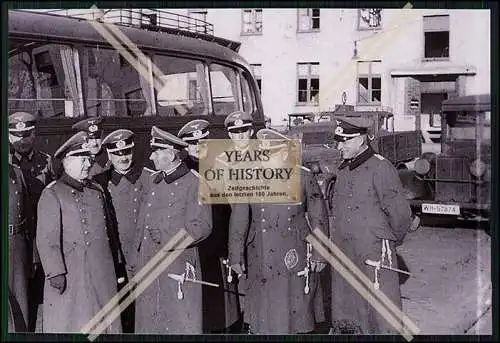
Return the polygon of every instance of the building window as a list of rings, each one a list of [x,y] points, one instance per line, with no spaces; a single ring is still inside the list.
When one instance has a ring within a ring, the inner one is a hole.
[[[298,31],[301,32],[315,31],[319,31],[320,27],[320,8],[302,8],[298,10]]]
[[[358,62],[358,104],[379,104],[381,101],[381,93],[382,89],[381,84],[381,61],[367,61],[365,62]]]
[[[262,26],[263,22],[262,17],[262,9],[243,9],[242,27],[242,34],[258,34],[262,33]]]
[[[206,23],[207,19],[207,11],[205,10],[188,10],[189,21],[189,25],[188,30],[194,32],[207,33],[207,27]]]
[[[300,104],[312,104],[317,105],[319,102],[319,62],[313,62],[309,63],[297,63],[298,86],[297,101]]]
[[[262,78],[261,73],[262,65],[260,64],[251,64],[251,67],[252,73],[257,83],[259,88],[259,92],[261,93],[261,86]]]
[[[429,59],[445,59],[449,58],[449,15],[437,15],[435,16],[424,16],[423,20],[424,34],[424,58]]]
[[[369,29],[376,29],[381,28],[382,14],[382,9],[358,9],[358,29],[362,30]]]

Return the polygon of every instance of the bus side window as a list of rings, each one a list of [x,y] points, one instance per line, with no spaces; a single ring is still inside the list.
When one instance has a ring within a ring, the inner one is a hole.
[[[55,44],[37,44],[27,41],[11,41],[12,50],[9,54],[9,68],[8,105],[9,113],[20,111],[27,111],[38,117],[45,118],[68,116],[76,116],[81,108],[78,102],[80,98],[75,76],[77,73],[74,67],[74,49],[70,46]]]
[[[82,55],[82,80],[85,86],[86,102],[87,112],[88,116],[123,117],[139,117],[153,115],[155,111],[152,94],[150,80],[151,70],[147,66],[148,59],[146,62],[146,67],[143,75],[136,69],[138,65],[132,65],[114,49],[107,49],[96,46],[97,47],[86,47]]]
[[[243,74],[242,75],[241,79],[242,83],[242,87],[243,107],[243,111],[245,112],[253,115],[255,110],[256,110],[256,105],[255,94],[254,94],[247,78],[247,75]]]
[[[210,75],[213,104],[213,111],[215,115],[227,115],[239,109],[239,103],[237,78],[234,69],[214,63],[210,65]]]
[[[155,55],[153,58],[153,64],[159,71],[158,75],[154,74],[160,84],[160,88],[156,90],[156,104],[158,116],[176,116],[207,115],[209,111],[208,82],[206,76],[206,68],[204,63],[195,59],[183,58],[161,55]]]

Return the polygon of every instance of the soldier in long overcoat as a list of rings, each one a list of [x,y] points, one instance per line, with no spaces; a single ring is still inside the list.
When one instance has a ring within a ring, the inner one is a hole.
[[[110,199],[111,203],[111,208],[114,214],[113,217],[116,221],[120,244],[124,257],[124,261],[126,270],[125,275],[117,275],[126,279],[118,285],[120,290],[131,279],[133,270],[130,262],[133,258],[134,247],[136,235],[137,220],[140,206],[144,192],[144,179],[152,172],[146,170],[136,163],[134,157],[134,134],[131,130],[120,129],[112,132],[105,137],[102,141],[102,147],[106,151],[108,158],[111,163],[111,168],[93,177],[103,188]],[[134,326],[134,310],[135,304],[132,302],[122,314],[122,323],[124,332],[129,333],[133,332]],[[118,274],[123,273],[123,270],[119,270]],[[117,269],[122,266],[116,266]]]
[[[36,132],[36,119],[32,114],[25,112],[15,112],[9,116],[8,120],[9,124],[9,141],[12,152],[12,164],[20,168],[26,183],[26,191],[27,195],[25,206],[26,223],[25,224],[29,254],[33,262],[33,267],[28,284],[28,294],[29,312],[27,325],[29,331],[35,331],[35,326],[37,318],[38,307],[43,302],[43,296],[44,274],[40,262],[37,249],[34,241],[36,233],[37,213],[37,204],[43,189],[55,178],[53,166],[53,161],[50,155],[35,148]]]
[[[411,223],[411,211],[402,189],[402,185],[396,170],[390,162],[374,152],[368,144],[367,131],[371,124],[369,119],[356,117],[338,121],[335,131],[335,140],[339,142],[338,148],[342,154],[343,162],[339,165],[333,195],[331,200],[333,219],[330,236],[333,241],[354,264],[375,284],[379,284],[379,289],[397,306],[401,308],[401,298],[399,284],[399,276],[396,272],[385,269],[379,269],[375,277],[375,268],[366,264],[365,260],[380,261],[385,265],[397,268],[396,247],[402,243]],[[334,269],[332,275],[332,333],[390,334],[397,332],[356,290]]]
[[[227,239],[229,219],[231,211],[230,205],[224,204],[211,204],[213,222],[211,235],[199,244],[199,250],[203,279],[209,282],[220,284],[222,287],[203,287],[203,330],[207,333],[229,332],[234,329],[235,324],[240,318],[236,284],[227,282],[226,267],[223,262],[227,255]],[[189,168],[199,172],[199,164],[200,154],[198,141],[209,137],[209,121],[198,119],[186,123],[176,135],[188,144],[186,150],[187,156],[184,160]]]
[[[108,229],[103,189],[95,182],[88,179],[88,175],[91,165],[91,156],[87,143],[87,134],[79,131],[63,144],[55,153],[54,158],[61,158],[64,172],[58,180],[52,182],[43,190],[38,207],[38,223],[36,240],[46,278],[44,290],[43,331],[53,333],[62,332],[79,332],[111,299],[117,293],[117,281],[115,271],[114,254],[110,242],[112,238]],[[121,324],[118,318],[103,333],[121,333]]]
[[[9,242],[9,262],[8,283],[9,309],[11,313],[8,322],[9,332],[23,332],[27,331],[28,316],[28,279],[31,273],[32,264],[28,241],[25,212],[24,207],[26,199],[26,192],[24,179],[20,168],[9,163],[8,168],[9,196],[9,224],[8,228]]]
[[[151,145],[153,151],[150,158],[154,163],[157,171],[144,181],[147,192],[144,196],[140,209],[137,230],[136,250],[136,270],[141,270],[181,229],[185,229],[194,240],[167,269],[160,274],[136,300],[136,333],[179,334],[202,334],[202,285],[188,282],[181,283],[169,277],[168,273],[179,275],[186,273],[186,277],[200,279],[200,262],[197,245],[211,234],[212,226],[211,206],[199,204],[198,199],[200,178],[179,159],[179,152],[187,147],[187,143],[175,136],[153,126]],[[182,299],[178,298],[179,287],[183,294]]]
[[[325,266],[324,259],[315,251],[308,249],[306,238],[313,229],[319,229],[324,232],[328,232],[328,216],[326,206],[319,186],[308,169],[301,166],[295,166],[293,172],[300,173],[301,201],[293,204],[254,204],[233,207],[234,214],[231,218],[232,226],[229,237],[229,258],[232,265],[243,264],[246,250],[246,287],[239,290],[245,293],[245,315],[249,322],[251,332],[257,334],[281,334],[308,333],[314,330],[316,322],[324,321],[324,318],[315,318],[316,313],[323,313],[315,309],[319,280],[319,273]],[[273,130],[263,129],[257,133],[257,138],[279,140],[273,142],[266,148],[274,152],[272,159],[288,158],[281,145],[289,138]],[[309,264],[310,268],[309,279],[297,274]],[[251,221],[249,231],[243,229],[248,227],[249,210]],[[306,292],[306,284],[309,288]]]

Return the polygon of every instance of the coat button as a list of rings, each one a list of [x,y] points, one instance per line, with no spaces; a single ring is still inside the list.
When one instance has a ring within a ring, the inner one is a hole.
[[[149,213],[145,216],[149,217],[151,215]]]
[[[347,206],[347,209],[351,209],[351,206]]]
[[[265,234],[266,230],[267,229],[262,229],[262,233],[263,231]]]
[[[263,208],[260,210],[263,212],[266,210]]]
[[[154,190],[151,194],[152,195],[154,196],[155,194]]]
[[[178,182],[175,182],[174,185],[178,185]]]
[[[134,188],[134,192],[135,190],[137,193],[138,189],[139,188]]]
[[[263,217],[262,222],[265,222],[265,219]]]
[[[169,219],[172,217],[169,215],[166,217]]]
[[[134,198],[133,201],[136,202],[137,202],[137,198]]]
[[[175,194],[172,192],[169,194],[172,196]]]
[[[288,227],[288,231],[291,231],[291,227]]]
[[[291,221],[291,218],[288,218],[288,221]]]
[[[153,204],[149,203],[147,205],[148,207],[152,207],[150,206]]]
[[[286,208],[289,210],[292,208],[289,206]]]
[[[170,203],[168,205],[169,207],[173,207],[171,206],[174,204]]]
[[[148,239],[147,238],[147,236],[144,236],[144,240]]]
[[[19,191],[16,190],[15,193],[16,195],[19,194]]]
[[[147,229],[150,227],[147,225],[144,227]]]
[[[88,246],[90,245],[90,242],[88,242],[84,243]]]
[[[354,196],[351,194],[353,193],[349,194],[349,198],[350,197]]]
[[[84,232],[84,235],[87,235],[89,233],[86,229]]]
[[[133,212],[137,212],[137,209],[134,209]]]

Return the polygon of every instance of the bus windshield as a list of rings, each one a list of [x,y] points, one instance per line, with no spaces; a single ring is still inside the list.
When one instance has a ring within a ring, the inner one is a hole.
[[[122,117],[166,116],[202,116],[211,114],[226,115],[235,110],[241,110],[251,113],[256,107],[255,97],[248,82],[237,67],[212,63],[192,57],[171,56],[165,53],[158,54],[143,52],[146,58],[130,61],[116,50],[98,45],[66,44],[50,44],[25,40],[11,40],[9,52],[9,112],[27,111],[40,118],[68,118],[89,116]]]

